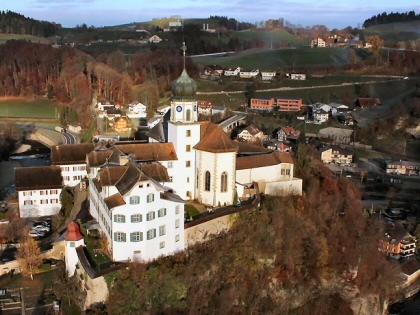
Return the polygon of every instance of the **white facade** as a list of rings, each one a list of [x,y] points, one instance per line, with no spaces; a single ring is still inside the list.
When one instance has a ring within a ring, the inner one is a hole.
[[[199,202],[208,205],[216,207],[216,206],[231,205],[233,202],[235,187],[236,152],[214,153],[198,150],[197,151],[197,194],[196,196]]]
[[[184,211],[182,202],[171,201],[161,198],[162,187],[151,180],[139,181],[128,193],[123,196],[125,204],[109,209],[103,199],[119,192],[115,186],[102,187],[102,191],[98,192],[94,184],[90,184],[90,211],[93,217],[98,221],[102,231],[108,240],[109,247],[113,261],[130,261],[134,260],[149,261],[165,255],[169,255],[184,249]]]
[[[282,189],[290,186],[292,190],[288,193],[302,195],[302,180],[300,179],[293,178],[294,170],[294,165],[290,163],[283,163],[274,165],[238,170],[236,170],[236,182],[243,185],[251,184],[253,182],[258,182],[260,191],[267,194],[275,194],[275,187],[282,187]]]
[[[187,101],[175,100],[171,102],[171,118],[168,124],[168,141],[173,143],[178,159],[179,160],[173,162],[174,165],[172,169],[168,169],[168,175],[172,177],[172,182],[167,185],[172,188],[183,199],[195,199],[196,167],[196,155],[193,146],[200,141],[200,125],[198,122],[198,110],[196,101]]]
[[[239,72],[239,76],[242,78],[252,78],[257,77],[259,73],[259,69],[255,69],[251,71],[241,71]]]
[[[75,241],[65,241],[65,259],[66,269],[69,277],[73,276],[75,272],[77,263],[79,262],[78,256],[76,250],[77,247],[85,245],[83,237],[82,239]]]
[[[272,79],[276,76],[276,72],[274,71],[261,71],[261,78],[264,82],[266,80],[270,80]]]
[[[242,68],[238,67],[235,69],[228,69],[224,71],[224,76],[235,76],[239,75],[241,69]]]
[[[20,218],[35,217],[55,215],[58,214],[61,208],[60,195],[62,190],[60,187],[55,189],[29,190],[22,191],[18,191],[19,208]]]
[[[147,108],[144,104],[136,102],[135,102],[128,105],[128,111],[127,116],[130,118],[146,118],[147,114]]]
[[[65,186],[75,186],[79,184],[81,180],[87,176],[86,165],[87,164],[71,164],[69,165],[59,165],[61,169],[61,174],[63,178],[64,187]]]

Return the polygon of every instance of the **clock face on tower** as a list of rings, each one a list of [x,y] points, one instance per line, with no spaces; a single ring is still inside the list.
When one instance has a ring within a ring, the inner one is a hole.
[[[182,110],[182,106],[177,106],[176,108],[177,112],[181,112]]]

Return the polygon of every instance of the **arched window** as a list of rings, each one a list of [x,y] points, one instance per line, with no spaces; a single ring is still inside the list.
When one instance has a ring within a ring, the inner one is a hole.
[[[221,176],[221,192],[226,192],[227,190],[228,185],[227,184],[228,180],[227,173],[225,172],[223,172]]]
[[[191,110],[189,109],[187,109],[186,114],[186,119],[187,121],[191,121]]]
[[[210,191],[211,183],[211,176],[209,171],[206,171],[205,176],[205,191]]]

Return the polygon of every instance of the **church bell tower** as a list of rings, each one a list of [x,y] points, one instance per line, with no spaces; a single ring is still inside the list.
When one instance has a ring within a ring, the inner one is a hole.
[[[185,199],[195,199],[196,169],[196,154],[193,148],[200,140],[200,125],[198,122],[198,108],[195,96],[197,89],[197,84],[188,74],[185,67],[185,56],[187,48],[184,42],[182,47],[184,68],[180,76],[172,82],[171,88],[172,92],[170,121],[168,123],[168,142],[172,142],[175,148],[179,160],[175,162],[171,185],[178,195]]]

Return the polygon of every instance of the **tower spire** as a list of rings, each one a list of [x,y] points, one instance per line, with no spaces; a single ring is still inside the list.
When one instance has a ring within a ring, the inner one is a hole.
[[[185,44],[185,42],[183,42],[183,44],[181,48],[181,49],[183,52],[183,70],[187,69],[186,68],[186,52],[187,48]]]

